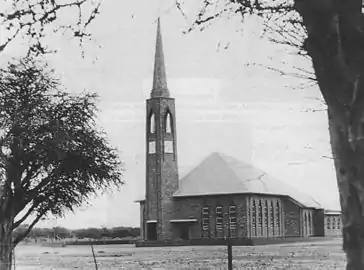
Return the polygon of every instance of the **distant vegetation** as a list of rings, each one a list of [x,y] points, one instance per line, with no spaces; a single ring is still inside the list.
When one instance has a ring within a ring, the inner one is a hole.
[[[140,228],[127,227],[99,228],[86,228],[82,229],[72,230],[62,227],[44,228],[40,228],[36,227],[31,230],[27,238],[34,238],[32,239],[41,238],[48,238],[67,239],[71,238],[84,239],[92,239],[99,240],[107,238],[137,238],[140,234]],[[17,228],[14,232],[14,238],[18,234],[20,234],[28,228],[26,224]]]

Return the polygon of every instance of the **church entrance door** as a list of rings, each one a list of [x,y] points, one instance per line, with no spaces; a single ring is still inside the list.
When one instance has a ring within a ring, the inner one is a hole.
[[[147,239],[150,240],[157,240],[157,224],[156,222],[154,223],[147,223]]]
[[[189,225],[187,224],[181,224],[180,227],[180,233],[181,233],[180,235],[181,239],[185,240],[189,240]]]

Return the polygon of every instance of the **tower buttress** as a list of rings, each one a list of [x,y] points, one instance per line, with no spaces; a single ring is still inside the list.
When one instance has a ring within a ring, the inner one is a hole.
[[[146,103],[146,144],[146,218],[147,226],[145,237],[151,240],[167,240],[173,238],[174,230],[173,226],[170,222],[173,217],[173,195],[178,189],[179,182],[177,157],[175,101],[170,95],[167,84],[161,33],[160,20],[158,19],[154,67],[153,86],[150,97]]]

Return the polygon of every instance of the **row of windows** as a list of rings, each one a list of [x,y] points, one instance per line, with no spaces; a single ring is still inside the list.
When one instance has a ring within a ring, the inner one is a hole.
[[[341,229],[341,218],[339,217],[327,217],[326,220],[326,228],[329,230],[334,230],[339,229],[337,230]]]
[[[304,215],[304,235],[307,236],[312,236],[313,234],[313,222],[312,213],[310,212],[305,212]]]
[[[281,209],[279,201],[274,202],[273,200],[263,199],[253,200],[251,204],[252,214],[251,212],[252,228],[252,236],[279,236],[281,233]]]
[[[172,133],[172,116],[170,112],[167,112],[164,118],[164,132],[167,133]],[[156,114],[152,113],[149,118],[149,131],[152,135],[153,134],[156,132],[156,126],[155,115]]]
[[[234,238],[236,235],[237,221],[237,217],[236,206],[234,205],[230,205],[228,209],[229,218],[228,220],[229,236]],[[218,205],[215,209],[215,229],[218,236],[223,236],[224,231],[223,228],[224,228],[223,207]],[[206,206],[202,208],[202,225],[203,235],[207,236],[209,234],[210,228],[210,211],[208,206]]]

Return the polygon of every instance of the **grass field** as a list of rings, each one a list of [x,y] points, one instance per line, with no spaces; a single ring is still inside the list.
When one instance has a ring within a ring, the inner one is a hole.
[[[136,248],[132,245],[109,245],[94,247],[97,258],[99,270],[120,269],[227,269],[227,260],[226,247],[220,246],[196,246],[149,248]],[[247,247],[237,246],[233,248],[233,269],[344,269],[345,263],[345,257],[341,247],[341,239],[333,239],[328,241],[316,242],[294,243],[274,245]],[[95,270],[90,246],[68,246],[64,248],[21,245],[16,249],[16,270],[23,270],[80,269]]]

